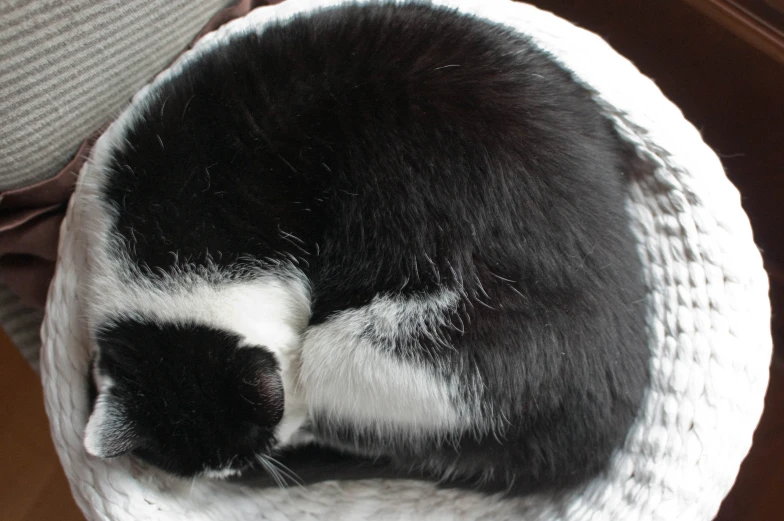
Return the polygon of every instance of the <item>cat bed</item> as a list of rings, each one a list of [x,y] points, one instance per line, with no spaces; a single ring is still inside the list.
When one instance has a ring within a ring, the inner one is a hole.
[[[633,173],[628,207],[645,264],[650,298],[650,340],[652,380],[639,417],[606,473],[577,489],[562,494],[507,498],[438,487],[424,482],[401,480],[330,482],[285,490],[252,488],[209,479],[181,480],[141,466],[130,457],[104,462],[84,452],[82,434],[89,413],[85,378],[90,348],[83,320],[81,281],[91,267],[83,214],[84,186],[78,185],[62,228],[57,271],[50,289],[43,330],[42,375],[53,438],[77,502],[89,520],[181,520],[450,519],[635,520],[711,520],[732,484],[761,414],[771,352],[767,278],[738,194],[725,176],[720,162],[695,129],[649,80],[595,35],[529,5],[503,0],[434,0],[476,16],[504,24],[528,36],[590,89],[621,135],[636,149],[640,167]],[[182,63],[224,42],[233,32],[262,31],[267,23],[337,3],[342,0],[290,0],[276,6],[260,8],[206,36],[154,81],[179,72]],[[146,87],[136,97],[145,97]]]

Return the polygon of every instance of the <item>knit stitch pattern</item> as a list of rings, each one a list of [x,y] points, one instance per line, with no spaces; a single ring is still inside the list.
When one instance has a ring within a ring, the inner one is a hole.
[[[84,187],[78,186],[62,229],[58,269],[51,287],[43,330],[42,373],[53,438],[77,501],[90,521],[151,519],[169,521],[366,519],[563,520],[708,521],[714,516],[734,480],[761,414],[771,353],[769,284],[737,191],[726,178],[720,161],[694,128],[650,80],[597,36],[532,6],[503,0],[434,0],[476,16],[504,24],[528,36],[594,93],[606,116],[612,120],[621,136],[636,148],[640,169],[633,174],[628,208],[645,265],[650,301],[650,340],[652,380],[639,417],[605,473],[581,487],[563,494],[510,498],[435,487],[429,483],[401,480],[370,480],[354,482],[328,482],[289,490],[248,488],[215,480],[184,481],[140,465],[130,458],[105,461],[86,456],[81,440],[88,413],[85,383],[90,347],[83,321],[81,283],[90,269],[89,244],[85,244],[81,209]],[[242,31],[263,31],[266,24],[343,0],[290,0],[274,7],[264,7],[211,33],[154,81],[180,73],[182,64]],[[95,147],[105,146],[113,138],[111,126]],[[147,95],[149,86],[137,93],[135,103]]]

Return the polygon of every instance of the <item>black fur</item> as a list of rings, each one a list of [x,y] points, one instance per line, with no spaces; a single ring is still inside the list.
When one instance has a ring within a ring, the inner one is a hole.
[[[283,391],[275,358],[261,346],[243,346],[238,336],[197,324],[163,325],[125,318],[98,331],[97,338],[100,354],[97,368],[113,382],[109,393],[125,422],[124,443],[141,458],[167,471],[184,476],[200,473],[206,467],[220,470],[230,461],[239,468],[257,464],[256,454],[269,450],[274,441],[273,430],[283,413]]]
[[[317,415],[312,429],[331,445],[389,457],[395,469],[414,469],[439,478],[450,467],[460,479],[518,492],[571,486],[599,472],[627,434],[649,378],[642,268],[624,209],[626,161],[623,146],[587,90],[525,38],[502,27],[425,5],[334,8],[267,28],[261,34],[236,35],[230,45],[198,59],[175,80],[164,85],[115,155],[105,196],[120,212],[115,226],[134,264],[153,277],[209,262],[231,271],[251,260],[271,263],[293,260],[307,276],[314,290],[312,325],[341,310],[366,305],[375,295],[429,294],[442,288],[461,289],[467,296],[448,331],[449,349],[423,339],[417,349],[399,353],[445,372],[477,371],[483,383],[483,414],[502,427],[492,434],[455,433],[457,441],[375,439],[352,430],[351,421],[336,429]],[[201,340],[166,339],[177,347],[167,360],[182,378],[207,378],[215,371],[229,391],[244,370],[220,359],[245,352],[231,349],[232,341],[212,333]],[[215,403],[243,404],[225,394],[213,403],[208,393],[187,403],[198,412],[176,431],[197,451],[220,450],[232,442],[222,439],[224,425],[245,421],[223,410],[214,418]],[[148,385],[165,395],[172,380],[141,353],[122,359],[118,348],[115,356],[147,409]],[[156,353],[159,340],[147,342],[144,324],[112,332]],[[173,412],[165,407],[146,411],[139,424],[168,425]],[[187,452],[163,465],[182,472],[202,456]],[[146,439],[175,440],[174,431],[163,430]]]

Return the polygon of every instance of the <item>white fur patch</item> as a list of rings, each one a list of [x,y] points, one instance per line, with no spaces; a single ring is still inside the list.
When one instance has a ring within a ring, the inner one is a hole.
[[[239,475],[241,471],[236,469],[230,468],[224,468],[226,469],[214,470],[206,470],[202,472],[202,476],[212,479],[227,479],[227,478]]]
[[[418,362],[412,357],[406,359],[405,350],[415,350],[417,338],[423,335],[439,341],[438,330],[446,325],[445,315],[457,305],[460,296],[452,292],[444,292],[436,297],[400,298],[378,297],[365,307],[340,313],[323,324],[310,328],[305,335],[302,351],[301,383],[309,410],[343,421],[349,421],[358,427],[383,432],[445,433],[469,426],[472,415],[469,406],[458,399],[457,382],[445,380],[429,363]],[[389,344],[401,348],[401,353],[385,352]]]
[[[97,325],[115,315],[133,316],[163,323],[182,323],[193,322],[225,330],[240,335],[245,345],[262,346],[274,355],[279,365],[284,389],[284,415],[277,432],[282,440],[291,435],[305,419],[305,409],[297,395],[296,377],[301,337],[309,318],[309,292],[305,282],[291,277],[284,278],[269,274],[250,281],[230,281],[219,283],[191,278],[187,284],[170,283],[161,288],[143,281],[116,285],[121,278],[99,276],[93,281],[95,290],[99,288],[101,297],[91,304],[91,321]]]
[[[131,265],[118,250],[117,240],[108,232],[115,212],[99,196],[103,182],[110,174],[107,168],[113,150],[126,147],[125,132],[143,112],[149,96],[155,96],[155,88],[149,85],[137,94],[132,103],[98,140],[80,178],[82,202],[78,209],[89,241],[91,279],[87,292],[87,321],[91,331],[115,314],[178,323],[192,321],[237,333],[250,345],[263,345],[273,353],[281,367],[285,399],[284,414],[276,432],[280,445],[296,443],[303,437],[299,429],[313,410],[353,421],[357,424],[387,430],[446,432],[469,425],[475,409],[457,398],[457,382],[444,380],[431,367],[384,352],[383,343],[412,348],[416,337],[424,335],[439,342],[438,330],[445,326],[444,315],[458,304],[459,296],[451,291],[427,298],[395,299],[381,296],[362,309],[346,311],[307,331],[304,347],[301,342],[310,316],[310,289],[303,274],[294,268],[277,272],[261,271],[249,281],[233,281],[213,273],[191,273],[156,284],[135,275]],[[201,50],[220,43],[211,33],[201,41]],[[180,68],[196,56],[192,54],[177,62]],[[157,80],[161,84],[173,68]]]
[[[264,347],[272,352],[280,366],[284,390],[284,414],[277,430],[278,438],[285,443],[306,419],[306,409],[297,392],[296,377],[301,338],[310,318],[310,288],[303,274],[294,267],[258,268],[239,281],[209,268],[168,278],[154,283],[139,275],[120,248],[118,239],[110,234],[110,225],[115,219],[115,211],[101,197],[102,185],[111,173],[107,167],[113,151],[127,146],[124,135],[143,110],[145,99],[137,98],[133,106],[124,112],[98,140],[92,152],[91,161],[84,167],[80,181],[84,195],[83,203],[77,210],[83,212],[90,252],[90,277],[88,284],[87,322],[92,332],[114,316],[133,316],[162,323],[182,323],[193,322],[239,334],[247,345]]]
[[[130,446],[123,448],[116,438],[120,438],[128,427],[116,408],[110,401],[108,393],[112,385],[111,377],[102,374],[94,366],[92,375],[98,392],[98,396],[84,431],[84,445],[87,453],[97,457],[105,458],[110,457],[121,451],[130,449]]]
[[[99,385],[100,392],[84,431],[84,446],[87,453],[100,458],[110,458],[120,456],[135,448],[136,438],[132,431],[132,426],[128,424],[117,404],[112,401],[108,392],[108,387]]]
[[[112,428],[116,422],[113,418],[111,411],[111,405],[108,403],[107,394],[97,399],[92,413],[85,428],[84,437],[84,446],[88,454],[102,458],[111,457],[110,451],[106,443],[107,439],[107,434]]]

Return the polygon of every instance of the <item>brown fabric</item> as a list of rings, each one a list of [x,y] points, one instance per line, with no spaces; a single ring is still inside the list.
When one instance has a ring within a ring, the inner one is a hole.
[[[54,177],[34,185],[0,194],[0,279],[15,293],[19,296],[24,304],[32,307],[43,308],[49,283],[54,272],[60,227],[70,195],[73,191],[79,171],[94,141],[94,136],[82,144],[74,158]]]
[[[64,217],[68,201],[74,189],[77,177],[96,139],[106,127],[104,127],[83,142],[73,159],[54,177],[31,186],[0,193],[0,277],[10,290],[17,294],[25,305],[42,309],[45,305],[48,288],[54,273],[61,222]],[[201,37],[233,19],[243,16],[257,7],[279,3],[283,0],[242,0],[233,6],[222,10],[214,15],[188,47],[189,50]]]

